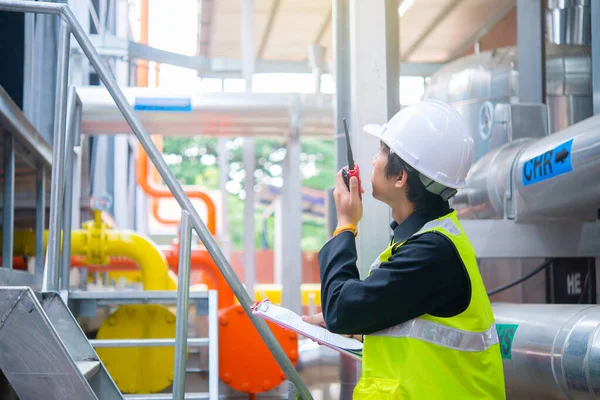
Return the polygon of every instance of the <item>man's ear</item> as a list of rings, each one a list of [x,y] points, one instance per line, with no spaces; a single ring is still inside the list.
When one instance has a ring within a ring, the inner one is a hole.
[[[395,183],[395,187],[398,188],[402,188],[406,186],[406,183],[408,178],[408,174],[406,170],[404,169],[402,169],[400,174],[397,179]]]

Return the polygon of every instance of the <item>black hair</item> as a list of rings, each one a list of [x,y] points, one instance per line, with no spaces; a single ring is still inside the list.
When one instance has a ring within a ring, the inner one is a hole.
[[[447,214],[450,210],[449,203],[440,196],[427,190],[421,180],[420,173],[409,165],[396,154],[390,151],[390,148],[382,142],[381,145],[389,157],[385,170],[386,178],[394,177],[398,177],[402,171],[406,171],[407,175],[407,198],[413,205],[416,211],[426,215],[430,215],[436,217]]]

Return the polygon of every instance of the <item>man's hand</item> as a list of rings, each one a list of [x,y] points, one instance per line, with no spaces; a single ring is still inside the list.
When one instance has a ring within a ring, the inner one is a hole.
[[[327,329],[326,325],[325,324],[324,318],[322,312],[311,316],[307,316],[303,315],[302,318],[303,321],[311,324],[320,326],[326,329]],[[363,342],[363,336],[361,335],[340,335],[348,338],[352,338],[360,341]]]
[[[341,170],[336,175],[336,186],[334,192],[334,197],[337,214],[338,226],[349,224],[355,225],[356,226],[362,218],[363,210],[361,198],[359,197],[358,180],[356,177],[351,177],[349,182],[350,190],[346,187]],[[362,191],[364,194],[364,189]]]
[[[308,323],[311,324],[320,326],[327,329],[322,312],[311,316],[307,316],[303,315],[302,318],[303,321]]]

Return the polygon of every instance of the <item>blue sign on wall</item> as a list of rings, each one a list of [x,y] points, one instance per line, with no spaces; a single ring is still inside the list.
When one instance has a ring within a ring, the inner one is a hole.
[[[134,110],[139,111],[160,111],[183,112],[192,112],[192,103],[190,98],[135,98]]]
[[[551,150],[532,158],[524,163],[522,169],[522,177],[523,185],[525,186],[537,183],[572,171],[571,152],[573,138],[568,141],[563,143]]]

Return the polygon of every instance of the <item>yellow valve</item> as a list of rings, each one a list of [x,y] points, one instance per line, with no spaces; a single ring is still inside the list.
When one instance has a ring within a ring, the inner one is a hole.
[[[86,263],[94,265],[105,265],[109,264],[109,258],[106,253],[107,241],[107,236],[106,232],[109,228],[109,226],[101,221],[101,210],[94,210],[94,220],[85,222],[83,225],[83,229],[87,236],[84,239],[84,243],[87,250],[86,259]]]

